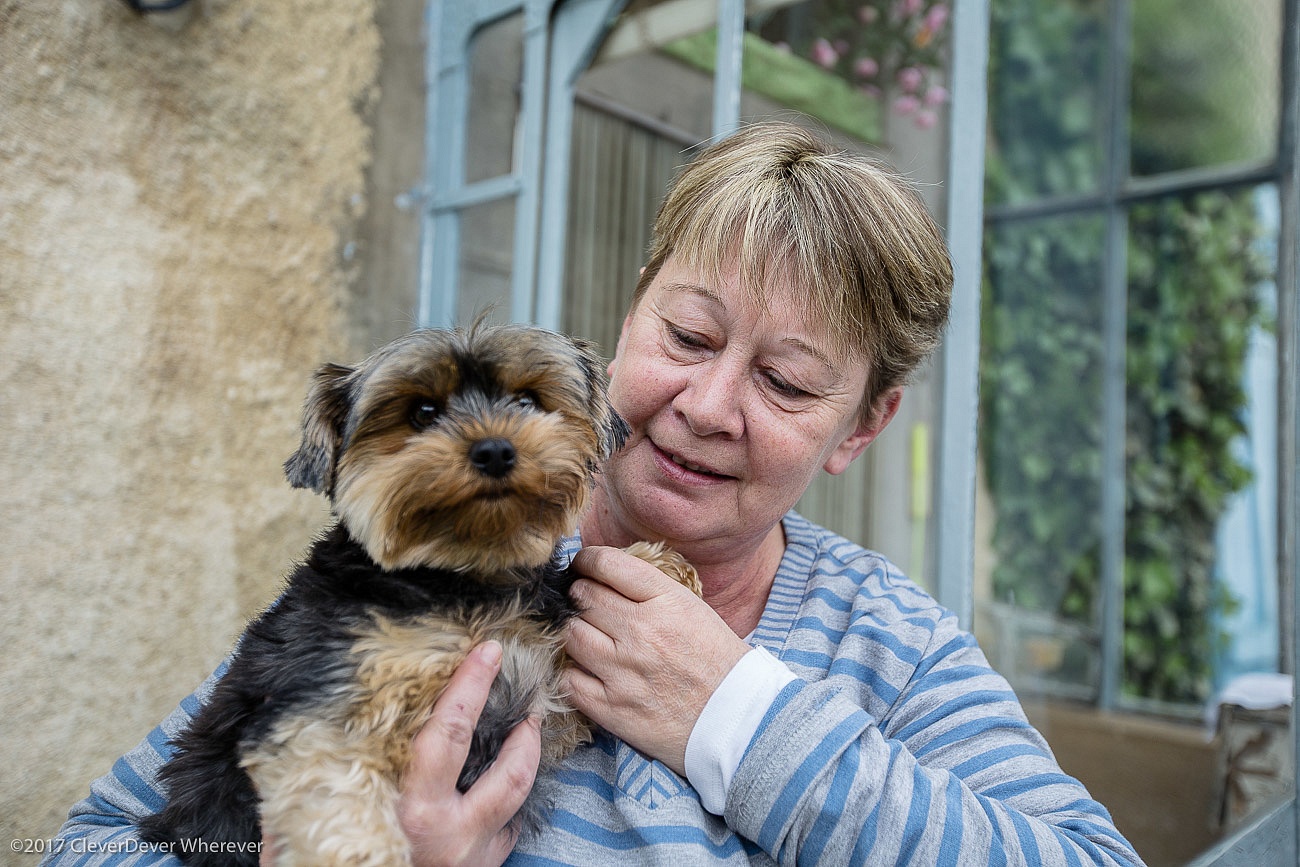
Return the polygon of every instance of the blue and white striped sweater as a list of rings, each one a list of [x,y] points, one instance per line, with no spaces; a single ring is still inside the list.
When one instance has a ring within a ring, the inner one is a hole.
[[[762,618],[750,640],[782,661],[797,677],[776,696],[736,770],[721,818],[706,811],[689,782],[605,733],[537,783],[556,805],[549,827],[510,856],[509,865],[878,864],[967,865],[1142,864],[1107,813],[1078,783],[1060,770],[1042,737],[1029,725],[1009,684],[992,671],[970,635],[959,630],[953,616],[881,558],[791,513],[783,520],[788,545]],[[168,857],[131,846],[134,820],[160,807],[155,774],[167,752],[166,740],[189,719],[207,684],[92,787],[91,796],[75,807],[60,834],[66,849],[58,864],[165,864]]]

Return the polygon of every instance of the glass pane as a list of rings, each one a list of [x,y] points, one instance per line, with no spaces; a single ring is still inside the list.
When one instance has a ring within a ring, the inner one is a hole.
[[[1139,699],[1201,706],[1237,674],[1278,671],[1279,657],[1276,551],[1276,401],[1275,290],[1272,280],[1276,232],[1276,193],[1269,189],[1211,192],[1141,204],[1130,213],[1127,373],[1127,465],[1124,692]]]
[[[466,324],[472,322],[480,313],[489,312],[492,321],[508,321],[511,316],[511,281],[513,266],[513,243],[515,220],[515,201],[511,198],[467,208],[460,214],[459,274],[456,322]]]
[[[1275,269],[1279,206],[1275,188],[1216,191],[1143,203],[1130,211],[1128,265],[1127,400],[1123,705],[1151,711],[1149,727],[1160,737],[1135,763],[1145,780],[1178,775],[1176,810],[1186,812],[1175,834],[1166,829],[1171,803],[1130,807],[1167,863],[1180,863],[1290,792],[1293,777],[1289,727],[1290,676],[1280,675],[1279,602],[1277,564],[1277,374]],[[1136,791],[1162,794],[1148,782]],[[1205,740],[1207,721],[1215,740]]]
[[[977,633],[995,668],[1028,693],[1094,699],[1099,683],[1097,631],[1099,595],[1102,381],[1103,362],[1101,253],[1105,225],[1100,217],[1074,217],[992,227],[986,234],[981,371],[980,439],[983,482],[978,517],[982,549],[976,581]]]
[[[484,27],[472,37],[469,48],[469,85],[465,159],[465,182],[469,183],[511,173],[515,164],[516,127],[521,105],[523,52],[523,26],[524,14],[520,12]]]
[[[1038,0],[992,0],[991,14],[988,122],[990,142],[987,152],[986,197],[992,203],[1019,203],[1045,197],[1097,192],[1104,177],[1105,137],[1105,71],[1109,53],[1106,40],[1107,2],[1042,2]]]
[[[1271,159],[1275,151],[1279,108],[1281,4],[1278,0],[1146,0],[1132,4],[1133,61],[1131,123],[1131,162],[1133,175],[1149,175],[1167,171]]]

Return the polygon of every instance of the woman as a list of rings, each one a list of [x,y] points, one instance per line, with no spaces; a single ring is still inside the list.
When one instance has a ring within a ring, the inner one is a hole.
[[[628,444],[606,467],[582,527],[573,596],[585,613],[571,627],[567,648],[575,664],[567,679],[575,704],[606,731],[537,785],[555,804],[551,824],[535,837],[517,842],[505,825],[533,784],[539,746],[536,727],[526,722],[509,738],[496,765],[462,796],[453,788],[471,729],[496,669],[499,649],[487,644],[467,658],[421,733],[404,794],[402,818],[420,864],[728,863],[1141,863],[1103,808],[1057,766],[1041,737],[1028,725],[1014,695],[953,618],[881,557],[817,527],[790,511],[817,472],[843,473],[897,412],[907,378],[935,347],[946,321],[952,274],[940,233],[907,185],[867,160],[838,152],[796,126],[753,126],[706,150],[674,183],[656,221],[655,240],[611,363],[611,400],[633,429]],[[147,741],[93,791],[83,828],[120,809],[123,824],[157,797],[147,774],[158,753]],[[646,538],[667,540],[699,568],[703,601],[617,548]],[[80,833],[76,811],[64,834]]]

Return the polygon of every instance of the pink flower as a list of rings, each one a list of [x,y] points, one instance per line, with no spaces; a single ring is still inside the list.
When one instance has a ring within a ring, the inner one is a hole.
[[[896,18],[909,18],[916,15],[921,10],[924,0],[898,0],[894,8]]]
[[[854,71],[857,76],[861,78],[873,78],[879,73],[879,64],[873,58],[867,57],[862,57],[857,60],[854,65]]]
[[[879,13],[875,7],[865,5],[859,7],[857,11],[857,17],[861,24],[865,25],[869,25],[873,23],[877,20]]]
[[[839,58],[838,54],[835,49],[827,39],[819,37],[812,44],[810,51],[811,57],[813,61],[824,68],[828,69],[834,66]]]
[[[921,110],[916,113],[913,121],[916,127],[923,130],[928,130],[934,127],[937,120],[937,116],[933,111],[925,110]]]
[[[916,97],[908,95],[898,97],[894,100],[893,107],[894,111],[901,115],[907,115],[917,111],[920,104]]]
[[[906,93],[913,93],[920,87],[923,82],[924,76],[921,70],[915,67],[906,67],[898,72],[897,77],[898,82],[902,90]]]
[[[872,84],[864,84],[859,87],[860,91],[867,96],[874,99],[879,99],[882,94],[881,88]]]
[[[924,26],[931,31],[936,31],[942,28],[948,19],[949,15],[949,7],[941,2],[931,7],[926,14],[924,21]]]
[[[942,105],[948,101],[950,94],[943,86],[937,85],[932,85],[926,91],[923,98],[924,104],[931,107]]]

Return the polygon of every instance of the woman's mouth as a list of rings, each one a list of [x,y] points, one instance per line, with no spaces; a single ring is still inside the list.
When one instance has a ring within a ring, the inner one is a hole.
[[[670,455],[670,458],[677,464],[695,472],[710,475],[718,475],[706,468],[689,462],[676,455]]]
[[[723,480],[733,478],[709,467],[692,462],[676,454],[655,446],[656,450],[661,457],[675,467],[688,471],[692,474],[710,479]]]

